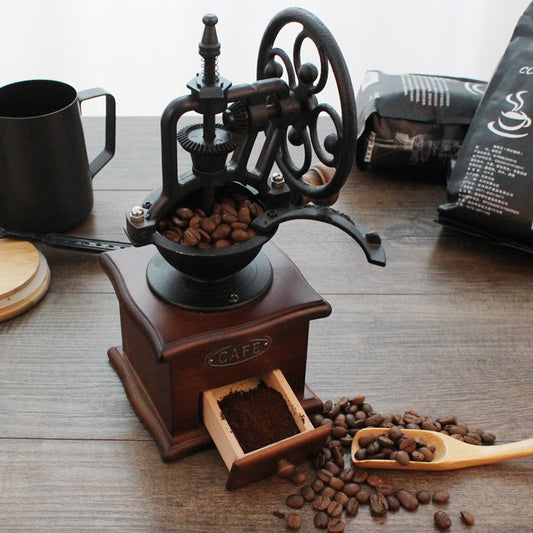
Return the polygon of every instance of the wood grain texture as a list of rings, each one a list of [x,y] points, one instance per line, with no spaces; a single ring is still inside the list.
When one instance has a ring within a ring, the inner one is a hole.
[[[295,262],[311,285],[333,306],[331,316],[311,322],[306,383],[324,400],[362,393],[378,412],[402,412],[409,409],[437,416],[452,412],[470,425],[493,431],[501,443],[533,436],[530,392],[533,388],[531,316],[533,312],[533,257],[444,229],[434,222],[437,205],[445,200],[444,184],[354,171],[335,206],[382,235],[388,261],[386,268],[369,265],[360,250],[341,232],[322,223],[295,221],[281,226],[273,240]],[[233,492],[224,488],[228,472],[216,449],[209,448],[172,463],[164,464],[150,435],[133,412],[117,375],[108,363],[107,348],[120,344],[119,310],[114,291],[94,255],[39,246],[53,273],[49,291],[38,305],[21,316],[0,324],[0,532],[214,532],[284,532],[287,526],[272,511],[286,511],[285,498],[296,489],[290,482],[269,478]],[[529,532],[533,523],[532,490],[533,459],[521,460],[445,473],[391,472],[382,475],[395,483],[413,489],[448,489],[452,497],[446,508],[452,518],[454,531],[466,531],[457,515],[462,508],[472,510],[477,520],[472,532]],[[91,216],[72,234],[124,241],[124,213],[160,184],[159,118],[119,118],[116,157],[94,178],[95,206]],[[364,506],[347,524],[346,531],[433,532],[433,504],[411,512],[390,513],[385,520],[373,518]],[[89,149],[100,147],[99,119],[86,119]],[[310,508],[300,511],[304,521],[302,531],[314,531]],[[310,477],[311,466],[301,466]],[[187,155],[179,164],[186,169]]]
[[[7,297],[22,288],[29,283],[37,271],[39,264],[39,252],[30,242],[8,239],[2,239],[0,242],[0,298]]]

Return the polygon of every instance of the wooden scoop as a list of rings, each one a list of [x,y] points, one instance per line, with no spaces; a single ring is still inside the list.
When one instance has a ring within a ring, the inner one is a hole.
[[[422,430],[406,430],[402,429],[402,433],[414,438],[418,437],[423,439],[430,445],[434,445],[436,449],[432,462],[410,461],[408,465],[402,466],[396,460],[382,459],[356,460],[355,455],[360,448],[358,439],[365,434],[378,435],[388,433],[389,428],[365,428],[357,432],[352,444],[352,460],[358,467],[371,468],[409,470],[425,470],[432,471],[457,469],[488,464],[525,457],[533,456],[533,439],[529,439],[506,444],[485,446],[468,444],[447,435],[432,431]]]

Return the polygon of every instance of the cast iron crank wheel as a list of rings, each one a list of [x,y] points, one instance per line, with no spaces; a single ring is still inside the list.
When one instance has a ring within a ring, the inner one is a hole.
[[[289,188],[309,198],[319,200],[333,196],[342,188],[354,165],[357,130],[355,98],[351,79],[342,54],[333,36],[322,22],[308,11],[298,8],[289,8],[282,11],[272,19],[266,29],[261,42],[258,56],[257,71],[257,79],[287,76],[290,91],[299,106],[297,117],[288,127],[276,160]],[[322,163],[336,169],[333,178],[326,184],[319,186],[310,185],[301,179],[311,165],[312,151]],[[301,23],[302,29],[294,41],[292,60],[284,50],[275,47],[274,43],[281,30],[287,25],[294,22]],[[317,96],[325,88],[331,66],[340,99],[340,114],[330,105],[318,102]],[[307,40],[312,40],[320,57],[320,70],[311,63],[301,63],[302,44]],[[317,122],[321,114],[328,115],[335,127],[335,132],[326,136],[322,143],[317,132]],[[298,146],[303,146],[304,154],[303,163],[298,167],[290,156],[288,143]]]

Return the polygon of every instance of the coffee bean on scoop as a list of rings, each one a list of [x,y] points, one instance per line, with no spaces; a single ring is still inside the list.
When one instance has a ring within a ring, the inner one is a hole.
[[[369,433],[370,434],[365,434],[360,437],[358,441],[361,448],[365,448],[369,446],[372,442],[373,442],[378,438],[374,435]]]
[[[405,451],[403,450],[399,450],[395,453],[394,457],[390,456],[392,460],[393,459],[396,460],[399,464],[403,466],[407,466],[409,464],[410,460],[409,454]]]

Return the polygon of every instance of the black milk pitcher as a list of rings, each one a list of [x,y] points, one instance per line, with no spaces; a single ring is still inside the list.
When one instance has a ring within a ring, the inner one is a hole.
[[[103,89],[96,88],[78,92],[68,84],[50,80],[27,80],[0,87],[0,226],[10,230],[39,233],[64,232],[73,228],[85,221],[93,207],[92,177],[113,157],[115,151],[116,119],[115,98]],[[106,100],[105,135],[105,148],[89,163],[81,119],[81,101],[103,96]]]

